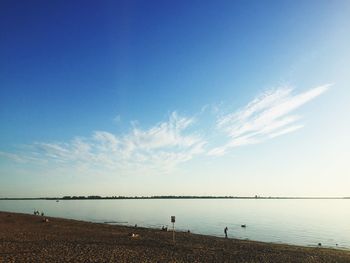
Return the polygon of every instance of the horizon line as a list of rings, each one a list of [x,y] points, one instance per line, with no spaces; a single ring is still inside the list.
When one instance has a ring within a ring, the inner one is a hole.
[[[219,196],[213,195],[163,195],[141,196],[121,196],[123,195],[115,196],[107,196],[91,195],[87,196],[79,195],[67,196],[60,197],[0,197],[0,200],[82,200],[115,199],[350,199],[350,196],[338,196],[334,197],[330,196],[273,196],[260,196],[256,195],[252,196],[248,196],[218,195]]]

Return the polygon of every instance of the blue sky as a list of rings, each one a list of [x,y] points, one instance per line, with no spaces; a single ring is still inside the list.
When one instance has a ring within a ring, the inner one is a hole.
[[[101,2],[81,1],[0,1],[0,196],[41,196],[80,195],[160,195],[164,194],[219,195],[256,195],[340,196],[349,195],[350,171],[347,161],[349,156],[350,113],[350,61],[350,1],[105,1]]]

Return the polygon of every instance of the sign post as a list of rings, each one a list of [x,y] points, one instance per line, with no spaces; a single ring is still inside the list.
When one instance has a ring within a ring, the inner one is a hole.
[[[175,225],[174,227],[175,221],[175,216],[171,216],[171,222],[173,226],[173,241],[175,244]]]

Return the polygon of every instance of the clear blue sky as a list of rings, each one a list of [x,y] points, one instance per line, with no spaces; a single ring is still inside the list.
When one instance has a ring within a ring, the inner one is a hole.
[[[163,194],[268,195],[339,196],[349,195],[350,171],[348,164],[350,141],[350,86],[350,1],[342,1],[24,1],[4,1],[0,5],[0,196],[41,196],[80,195],[159,195]]]

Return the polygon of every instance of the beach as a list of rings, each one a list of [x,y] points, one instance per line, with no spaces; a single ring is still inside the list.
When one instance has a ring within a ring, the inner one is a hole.
[[[174,243],[172,237],[172,232],[139,227],[129,227],[104,224],[57,218],[37,216],[17,213],[0,212],[0,262],[285,262],[350,262],[350,251],[331,249],[319,247],[305,247],[240,240],[229,238],[228,239],[182,232],[176,232],[176,242]]]

